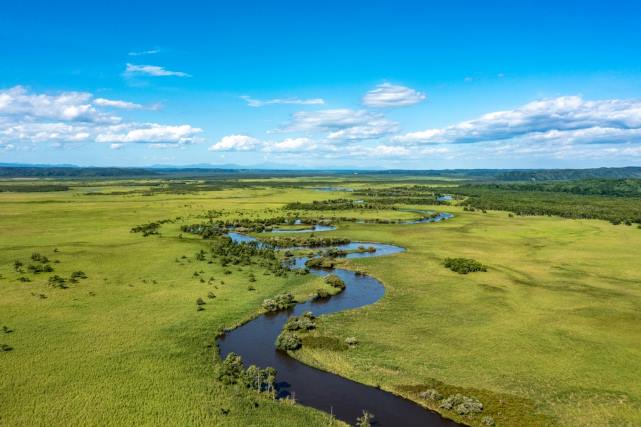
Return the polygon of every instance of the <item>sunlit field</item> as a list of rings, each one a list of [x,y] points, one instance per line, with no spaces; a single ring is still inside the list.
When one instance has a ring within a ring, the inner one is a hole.
[[[0,192],[0,328],[0,342],[7,351],[0,352],[0,425],[330,425],[330,415],[236,385],[224,385],[216,376],[221,363],[215,341],[218,334],[260,314],[262,300],[289,291],[302,301],[323,283],[317,276],[290,273],[281,277],[257,264],[224,265],[199,261],[198,252],[209,248],[210,242],[180,229],[184,225],[216,220],[256,219],[302,215],[328,219],[338,228],[321,236],[396,244],[408,250],[393,256],[344,262],[347,268],[363,270],[385,283],[385,298],[371,306],[318,318],[318,328],[308,335],[338,339],[357,338],[359,345],[344,347],[305,346],[289,354],[309,364],[399,394],[464,423],[479,426],[481,418],[461,416],[420,395],[425,389],[476,396],[497,425],[641,425],[641,271],[639,267],[640,229],[598,220],[513,215],[502,211],[466,211],[456,202],[438,205],[388,204],[369,209],[287,211],[286,204],[338,199],[361,200],[363,196],[347,191],[316,191],[320,187],[379,188],[425,184],[456,188],[456,181],[403,178],[393,180],[359,178],[249,179],[178,189],[154,180],[102,181],[27,181],[18,185],[65,185],[61,191]],[[488,271],[460,275],[442,266],[446,257],[464,257],[480,261]],[[419,224],[380,224],[372,221],[407,221],[418,217],[412,209],[454,213],[455,217],[444,222]],[[164,220],[158,233],[147,236],[130,231],[134,226]],[[48,264],[54,271],[36,273],[29,267]],[[66,280],[64,289],[49,279],[56,274]],[[87,277],[70,282],[73,272],[83,272]]]

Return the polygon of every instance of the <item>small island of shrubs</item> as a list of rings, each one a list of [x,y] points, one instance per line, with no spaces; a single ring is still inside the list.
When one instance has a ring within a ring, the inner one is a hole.
[[[487,270],[486,266],[477,261],[473,259],[467,258],[446,258],[443,263],[445,267],[451,270],[460,274],[467,274],[473,272],[486,272]]]

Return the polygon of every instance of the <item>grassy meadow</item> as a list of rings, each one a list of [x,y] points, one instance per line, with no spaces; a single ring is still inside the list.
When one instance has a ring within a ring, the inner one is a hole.
[[[283,204],[351,196],[276,185],[278,180],[255,181],[260,185],[205,191],[142,193],[158,186],[142,181],[65,182],[70,191],[0,192],[0,329],[0,342],[13,348],[0,353],[0,425],[329,425],[329,415],[288,402],[272,400],[240,387],[223,385],[214,376],[219,363],[215,335],[258,314],[263,299],[288,290],[302,299],[319,285],[319,278],[292,274],[279,278],[255,266],[232,266],[228,275],[220,265],[197,262],[195,255],[208,241],[180,232],[180,225],[205,221],[201,214],[212,209],[222,218],[257,218],[281,215]],[[417,394],[428,388],[477,396],[499,425],[641,425],[641,272],[641,229],[594,220],[571,220],[552,217],[510,217],[505,211],[469,212],[455,206],[433,206],[456,215],[455,219],[435,224],[395,225],[344,223],[325,235],[406,246],[407,252],[388,257],[349,261],[349,266],[363,268],[386,285],[386,296],[373,306],[320,318],[314,335],[340,338],[357,337],[358,345],[348,349],[304,347],[292,355],[313,365],[405,396],[429,407],[434,405]],[[62,290],[47,284],[48,273],[16,273],[13,261],[20,260],[27,266],[34,251],[51,259],[55,273],[66,277],[81,269],[88,277]],[[356,209],[352,211],[314,211],[309,216],[410,219],[416,216],[410,212]],[[488,272],[459,275],[442,266],[445,257],[472,257],[488,267]],[[164,219],[173,220],[161,226],[161,236],[130,233],[132,226]],[[305,185],[326,186],[327,178],[305,181]],[[343,181],[342,185],[358,188],[372,183]],[[204,311],[197,311],[197,298],[205,299]],[[479,424],[477,419],[458,418],[466,423]],[[249,288],[250,273],[257,279]]]

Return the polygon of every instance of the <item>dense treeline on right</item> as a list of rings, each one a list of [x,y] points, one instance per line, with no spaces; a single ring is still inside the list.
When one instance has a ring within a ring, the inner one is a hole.
[[[462,185],[448,190],[466,198],[461,204],[470,209],[491,210],[504,210],[519,215],[551,215],[570,218],[600,219],[609,221],[615,224],[641,224],[641,180],[635,179],[623,180],[587,180],[560,182],[534,183],[476,184]]]

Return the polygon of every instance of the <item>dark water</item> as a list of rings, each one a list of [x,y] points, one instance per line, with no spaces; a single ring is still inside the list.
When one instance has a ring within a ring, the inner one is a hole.
[[[351,271],[342,269],[322,270],[312,269],[310,273],[322,276],[332,273],[340,277],[346,283],[346,289],[341,293],[327,300],[313,301],[297,304],[291,311],[262,315],[224,335],[218,342],[222,358],[231,352],[239,353],[247,365],[252,364],[262,367],[270,366],[277,369],[277,386],[280,397],[291,395],[301,404],[313,407],[335,415],[339,419],[352,424],[366,410],[375,415],[376,425],[393,426],[459,426],[455,422],[442,418],[439,414],[427,410],[410,401],[373,387],[367,386],[306,365],[275,349],[275,341],[289,317],[310,311],[316,315],[326,314],[365,306],[377,302],[384,294],[384,285],[371,276],[358,275]],[[377,247],[377,251],[372,253],[350,253],[347,258],[357,258],[383,256],[401,252],[405,249],[398,246],[373,243],[353,242],[338,248],[353,249],[361,245]],[[236,242],[247,242],[255,239],[236,233],[229,233],[230,237]],[[301,257],[295,259],[295,267],[302,267],[307,258]]]

